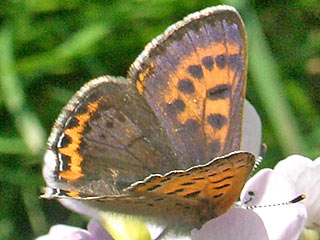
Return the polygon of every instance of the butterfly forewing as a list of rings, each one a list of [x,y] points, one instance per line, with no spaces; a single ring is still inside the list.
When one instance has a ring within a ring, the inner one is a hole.
[[[135,84],[140,94],[145,97],[166,130],[169,137],[181,162],[182,166],[189,167],[195,164],[205,163],[213,158],[240,149],[240,144],[243,103],[245,96],[246,74],[246,48],[244,26],[237,12],[210,8],[189,16],[182,21],[168,28],[166,32],[150,43],[132,66],[129,75]]]
[[[63,111],[59,117],[49,141],[49,147],[45,159],[44,174],[49,186],[66,190],[76,190],[84,194],[102,195],[111,194],[120,194],[123,188],[128,187],[133,182],[143,179],[153,172],[165,173],[172,170],[172,166],[179,168],[178,161],[168,142],[165,131],[160,126],[157,119],[146,102],[137,92],[133,85],[124,78],[101,77],[86,84],[73,98]]]

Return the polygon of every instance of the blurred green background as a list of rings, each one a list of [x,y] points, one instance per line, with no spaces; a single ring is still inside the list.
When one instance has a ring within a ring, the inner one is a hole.
[[[268,144],[268,151],[262,167],[272,167],[280,160],[291,154],[297,153],[314,159],[320,155],[320,5],[318,0],[256,1],[238,1],[136,0],[88,1],[66,0],[1,0],[0,5],[0,174],[0,239],[32,239],[47,232],[50,226],[57,223],[84,226],[85,220],[67,211],[55,201],[39,200],[40,188],[44,186],[41,174],[41,166],[47,138],[55,119],[72,94],[90,79],[103,75],[125,76],[128,68],[149,41],[164,31],[167,27],[190,13],[206,7],[223,3],[235,6],[243,17],[247,27],[249,42],[249,69],[247,97],[257,109],[263,121],[263,140]]]

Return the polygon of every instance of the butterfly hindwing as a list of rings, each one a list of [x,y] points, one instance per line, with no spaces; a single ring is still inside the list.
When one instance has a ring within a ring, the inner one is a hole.
[[[135,183],[125,189],[121,195],[104,195],[94,196],[73,191],[64,191],[60,189],[48,189],[49,197],[58,198],[69,198],[78,199],[83,201],[90,206],[105,211],[115,211],[119,213],[129,214],[146,218],[157,219],[157,223],[179,229],[182,231],[190,230],[195,227],[199,227],[207,221],[220,215],[226,212],[238,198],[243,187],[251,173],[254,167],[255,161],[255,156],[251,153],[239,151],[214,159],[206,164],[193,167],[184,171],[180,170],[172,171],[163,175],[157,174],[151,175],[144,180]]]
[[[199,203],[204,202],[209,206],[220,206],[207,215],[219,215],[227,211],[238,198],[243,187],[251,173],[254,167],[255,161],[255,157],[253,154],[246,152],[233,152],[233,153],[214,159],[206,164],[193,167],[184,171],[173,171],[163,175],[151,175],[143,181],[133,184],[128,190],[137,194],[145,195],[149,197],[157,197],[165,199],[191,199]]]

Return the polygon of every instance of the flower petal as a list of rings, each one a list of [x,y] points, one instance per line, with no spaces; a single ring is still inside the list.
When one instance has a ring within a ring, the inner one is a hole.
[[[93,239],[102,240],[113,240],[113,238],[111,236],[99,222],[93,219],[89,222],[87,229],[88,227],[88,231],[90,232]]]
[[[257,214],[250,210],[243,209],[239,208],[231,208],[227,213],[205,223],[201,229],[199,230],[194,229],[192,232],[192,238],[195,240],[216,240],[231,240],[229,239],[238,240],[254,240],[258,239],[263,240],[267,240],[268,236],[262,220]]]
[[[270,207],[256,208],[253,210],[260,216],[263,221],[268,233],[269,239],[297,239],[300,235],[303,229],[304,224],[306,220],[306,210],[304,206],[299,203],[287,205],[277,205],[290,200],[296,196],[294,185],[284,176],[270,169],[263,169],[248,181],[241,194],[242,205],[253,206],[275,205]]]
[[[99,218],[99,212],[93,208],[91,207],[90,207],[82,202],[74,199],[59,199],[59,202],[65,207],[77,213],[93,218]]]
[[[287,179],[279,174],[275,174],[273,169],[263,169],[254,176],[248,180],[243,189],[240,198],[244,203],[250,201],[249,206],[256,205],[278,203],[285,202],[289,199],[295,197],[296,195],[294,188]],[[252,197],[252,193],[254,194]]]
[[[51,227],[48,233],[48,234],[39,237],[35,240],[62,240],[74,233],[80,231],[86,232],[86,231],[79,228],[65,225],[61,224],[59,224]]]
[[[320,158],[313,161],[305,157],[297,155],[293,155],[278,163],[275,168],[276,172],[285,176],[290,180],[292,185],[295,186],[295,195],[306,194],[306,199],[301,203],[306,206],[308,215],[306,226],[310,228],[319,228],[320,222],[320,190],[319,186],[320,182]]]
[[[93,238],[92,238],[91,234],[87,231],[83,230],[79,230],[75,232],[74,232],[68,236],[62,239],[65,240],[98,240]]]
[[[242,132],[241,143],[241,150],[250,152],[256,155],[258,157],[261,151],[262,133],[262,124],[259,115],[251,103],[247,100],[246,100],[244,105],[243,120]]]

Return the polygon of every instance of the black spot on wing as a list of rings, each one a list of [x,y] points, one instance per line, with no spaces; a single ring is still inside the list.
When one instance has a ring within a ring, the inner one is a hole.
[[[207,179],[204,177],[194,177],[196,178],[192,178],[192,180],[197,181]]]
[[[229,179],[231,179],[235,176],[228,176],[224,178],[217,181],[210,182],[216,184],[217,184]]]
[[[65,128],[71,129],[72,128],[79,126],[79,120],[75,117],[73,117],[69,119],[68,120],[66,123]]]
[[[193,185],[197,182],[186,182],[179,185],[183,186],[188,186]]]
[[[231,90],[231,86],[228,84],[220,84],[222,85],[218,85],[210,89],[208,89],[207,94],[207,98],[211,100],[224,99],[229,98],[230,96]]]
[[[145,190],[148,191],[150,191],[148,192],[153,191],[161,187],[161,185],[156,185],[151,187]]]
[[[74,112],[75,112],[76,115],[80,115],[88,112],[88,105],[86,104],[82,104],[76,107]]]
[[[209,174],[208,177],[213,177],[219,174],[217,173],[211,173],[213,174]]]
[[[222,69],[226,66],[227,60],[227,58],[225,54],[220,54],[222,55],[219,55],[215,58],[217,66],[218,66],[218,68]]]
[[[229,187],[231,185],[229,184],[225,184],[220,186],[214,187],[211,189],[217,190]]]
[[[212,71],[214,67],[214,60],[212,56],[207,56],[203,58],[202,59],[202,63],[206,69]]]
[[[59,154],[59,158],[61,158],[61,161],[58,161],[63,165],[58,167],[60,172],[61,169],[61,171],[65,171],[70,169],[70,166],[69,165],[71,161],[71,157],[63,154]]]
[[[222,194],[224,193],[220,193],[220,194],[213,195],[213,198],[218,198],[224,195]]]
[[[183,79],[178,81],[178,88],[180,92],[188,94],[191,94],[195,92],[195,88],[194,85],[190,79]]]
[[[179,189],[175,190],[171,192],[167,192],[166,194],[171,195],[175,195],[176,194],[184,191],[184,189]]]
[[[68,135],[65,134],[60,141],[60,145],[59,148],[63,148],[68,146],[68,145],[72,143],[72,138]]]
[[[187,70],[188,70],[188,73],[193,77],[197,79],[199,79],[203,78],[204,75],[203,72],[201,65],[190,65]]]
[[[187,131],[194,132],[198,131],[200,128],[200,124],[197,120],[193,119],[188,119],[184,124],[184,126],[183,124],[185,130]]]
[[[228,119],[224,116],[220,114],[210,114],[207,118],[208,123],[215,129],[221,129],[225,124],[226,126],[227,120]]]
[[[170,116],[175,116],[179,113],[184,111],[186,106],[183,100],[179,99],[176,99],[174,102],[170,103],[168,103],[166,107],[167,111]]]
[[[200,194],[201,191],[195,191],[184,195],[185,198],[190,198],[195,197],[199,194]]]

